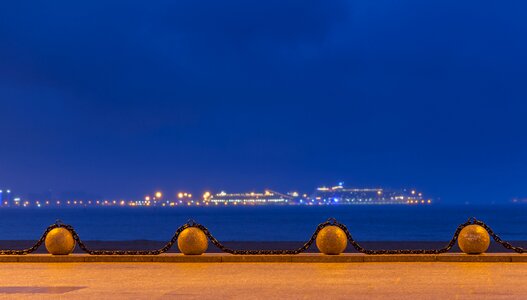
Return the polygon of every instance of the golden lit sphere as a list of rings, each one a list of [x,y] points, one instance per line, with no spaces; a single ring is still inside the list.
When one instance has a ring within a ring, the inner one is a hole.
[[[207,250],[208,246],[208,241],[207,237],[204,232],[200,229],[196,227],[190,227],[183,230],[180,234],[177,241],[179,250],[186,255],[201,255]]]
[[[45,246],[48,252],[53,255],[67,255],[73,252],[76,244],[72,234],[68,229],[59,227],[60,228],[55,228],[50,231],[46,236],[45,241]]]
[[[337,255],[341,253],[346,249],[347,245],[347,237],[345,232],[341,228],[331,225],[333,226],[327,226],[320,230],[317,236],[316,240],[316,244],[320,252],[329,255]]]
[[[480,254],[486,252],[490,244],[490,237],[486,229],[479,225],[468,225],[462,229],[459,235],[458,240],[458,244],[460,248],[464,253],[469,254]]]

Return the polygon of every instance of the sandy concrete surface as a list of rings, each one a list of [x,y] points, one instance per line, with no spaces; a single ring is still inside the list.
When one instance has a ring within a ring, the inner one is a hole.
[[[435,262],[431,263],[385,263],[351,264],[299,263],[295,264],[277,263],[188,263],[173,264],[153,263],[146,264],[130,263],[72,263],[68,264],[46,263],[7,263],[0,265],[0,298],[35,299],[275,299],[409,299],[414,298],[423,299],[521,299],[527,296],[527,263],[461,263]]]

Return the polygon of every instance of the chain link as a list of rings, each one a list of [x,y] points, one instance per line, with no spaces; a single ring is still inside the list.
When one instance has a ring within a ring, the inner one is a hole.
[[[300,247],[296,249],[286,250],[238,250],[227,247],[215,238],[206,227],[192,220],[189,221],[177,229],[170,241],[161,248],[156,250],[91,250],[81,239],[73,227],[73,226],[58,221],[54,224],[48,227],[37,242],[30,248],[19,250],[0,250],[0,255],[26,255],[34,252],[43,244],[48,233],[55,228],[64,228],[70,231],[75,241],[81,250],[90,255],[158,255],[167,252],[173,247],[182,231],[190,227],[195,227],[201,229],[205,234],[212,244],[225,253],[237,255],[294,255],[302,253],[308,250],[315,241],[318,234],[322,229],[328,226],[336,226],[342,229],[345,233],[352,247],[358,252],[369,255],[391,254],[442,254],[450,251],[458,239],[461,231],[464,227],[474,224],[479,225],[486,229],[490,236],[498,243],[507,249],[519,253],[525,253],[527,250],[521,247],[516,247],[503,240],[485,223],[474,218],[470,218],[467,222],[460,224],[457,228],[448,244],[442,248],[438,249],[423,249],[375,250],[367,249],[363,247],[354,239],[346,226],[340,223],[335,218],[331,218],[324,222],[319,224],[309,240]]]

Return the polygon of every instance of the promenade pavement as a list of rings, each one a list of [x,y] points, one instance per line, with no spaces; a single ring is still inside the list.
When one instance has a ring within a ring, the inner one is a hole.
[[[433,262],[321,263],[120,263],[19,263],[0,263],[0,299],[215,299],[413,299],[520,299],[527,297],[527,263]]]

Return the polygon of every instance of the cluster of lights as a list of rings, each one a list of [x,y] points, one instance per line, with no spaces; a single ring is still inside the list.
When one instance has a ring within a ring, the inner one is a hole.
[[[249,193],[231,193],[229,194],[224,191],[222,191],[216,195],[212,195],[208,192],[203,195],[205,203],[211,203],[215,205],[230,205],[228,204],[237,205],[248,205],[271,204],[288,204],[294,198],[291,196],[285,195],[267,190],[262,193],[251,192]]]
[[[40,200],[32,202],[28,201],[23,201],[19,198],[14,198],[12,204],[14,206],[28,207],[33,206],[37,207],[58,206],[95,206],[122,206],[131,205],[134,201],[116,200],[82,200],[50,201],[51,200],[40,201]],[[8,206],[9,202],[4,200],[3,205]]]
[[[190,193],[180,192],[177,194],[177,198],[180,199],[188,198],[192,198],[192,194]]]
[[[432,202],[432,200],[430,199],[426,200],[407,200],[406,204],[431,204]]]
[[[339,185],[331,187],[318,187],[315,194],[306,204],[310,205],[317,204],[321,205],[340,204],[431,204],[433,201],[423,199],[423,194],[415,190],[401,190],[403,191],[385,190],[380,188],[376,189],[371,189],[365,188],[361,189],[357,188],[345,188],[341,182]]]
[[[202,200],[196,200],[191,193],[179,192],[175,195],[175,200],[164,199],[163,193],[158,191],[146,196],[141,200],[95,200],[37,201],[33,202],[23,201],[19,198],[9,199],[1,198],[0,206],[9,206],[26,207],[79,206],[83,207],[92,206],[116,206],[120,207],[155,206],[167,207],[182,206],[237,205],[293,204],[300,205],[322,205],[345,204],[432,204],[432,199],[424,200],[421,193],[415,190],[405,191],[403,194],[381,189],[349,189],[340,184],[332,187],[318,187],[314,196],[310,197],[306,194],[301,194],[297,192],[291,192],[283,194],[267,190],[261,193],[254,192],[244,193],[227,193],[223,191],[214,195],[208,191],[202,194]],[[0,190],[0,195],[5,192],[11,195],[11,190]]]

